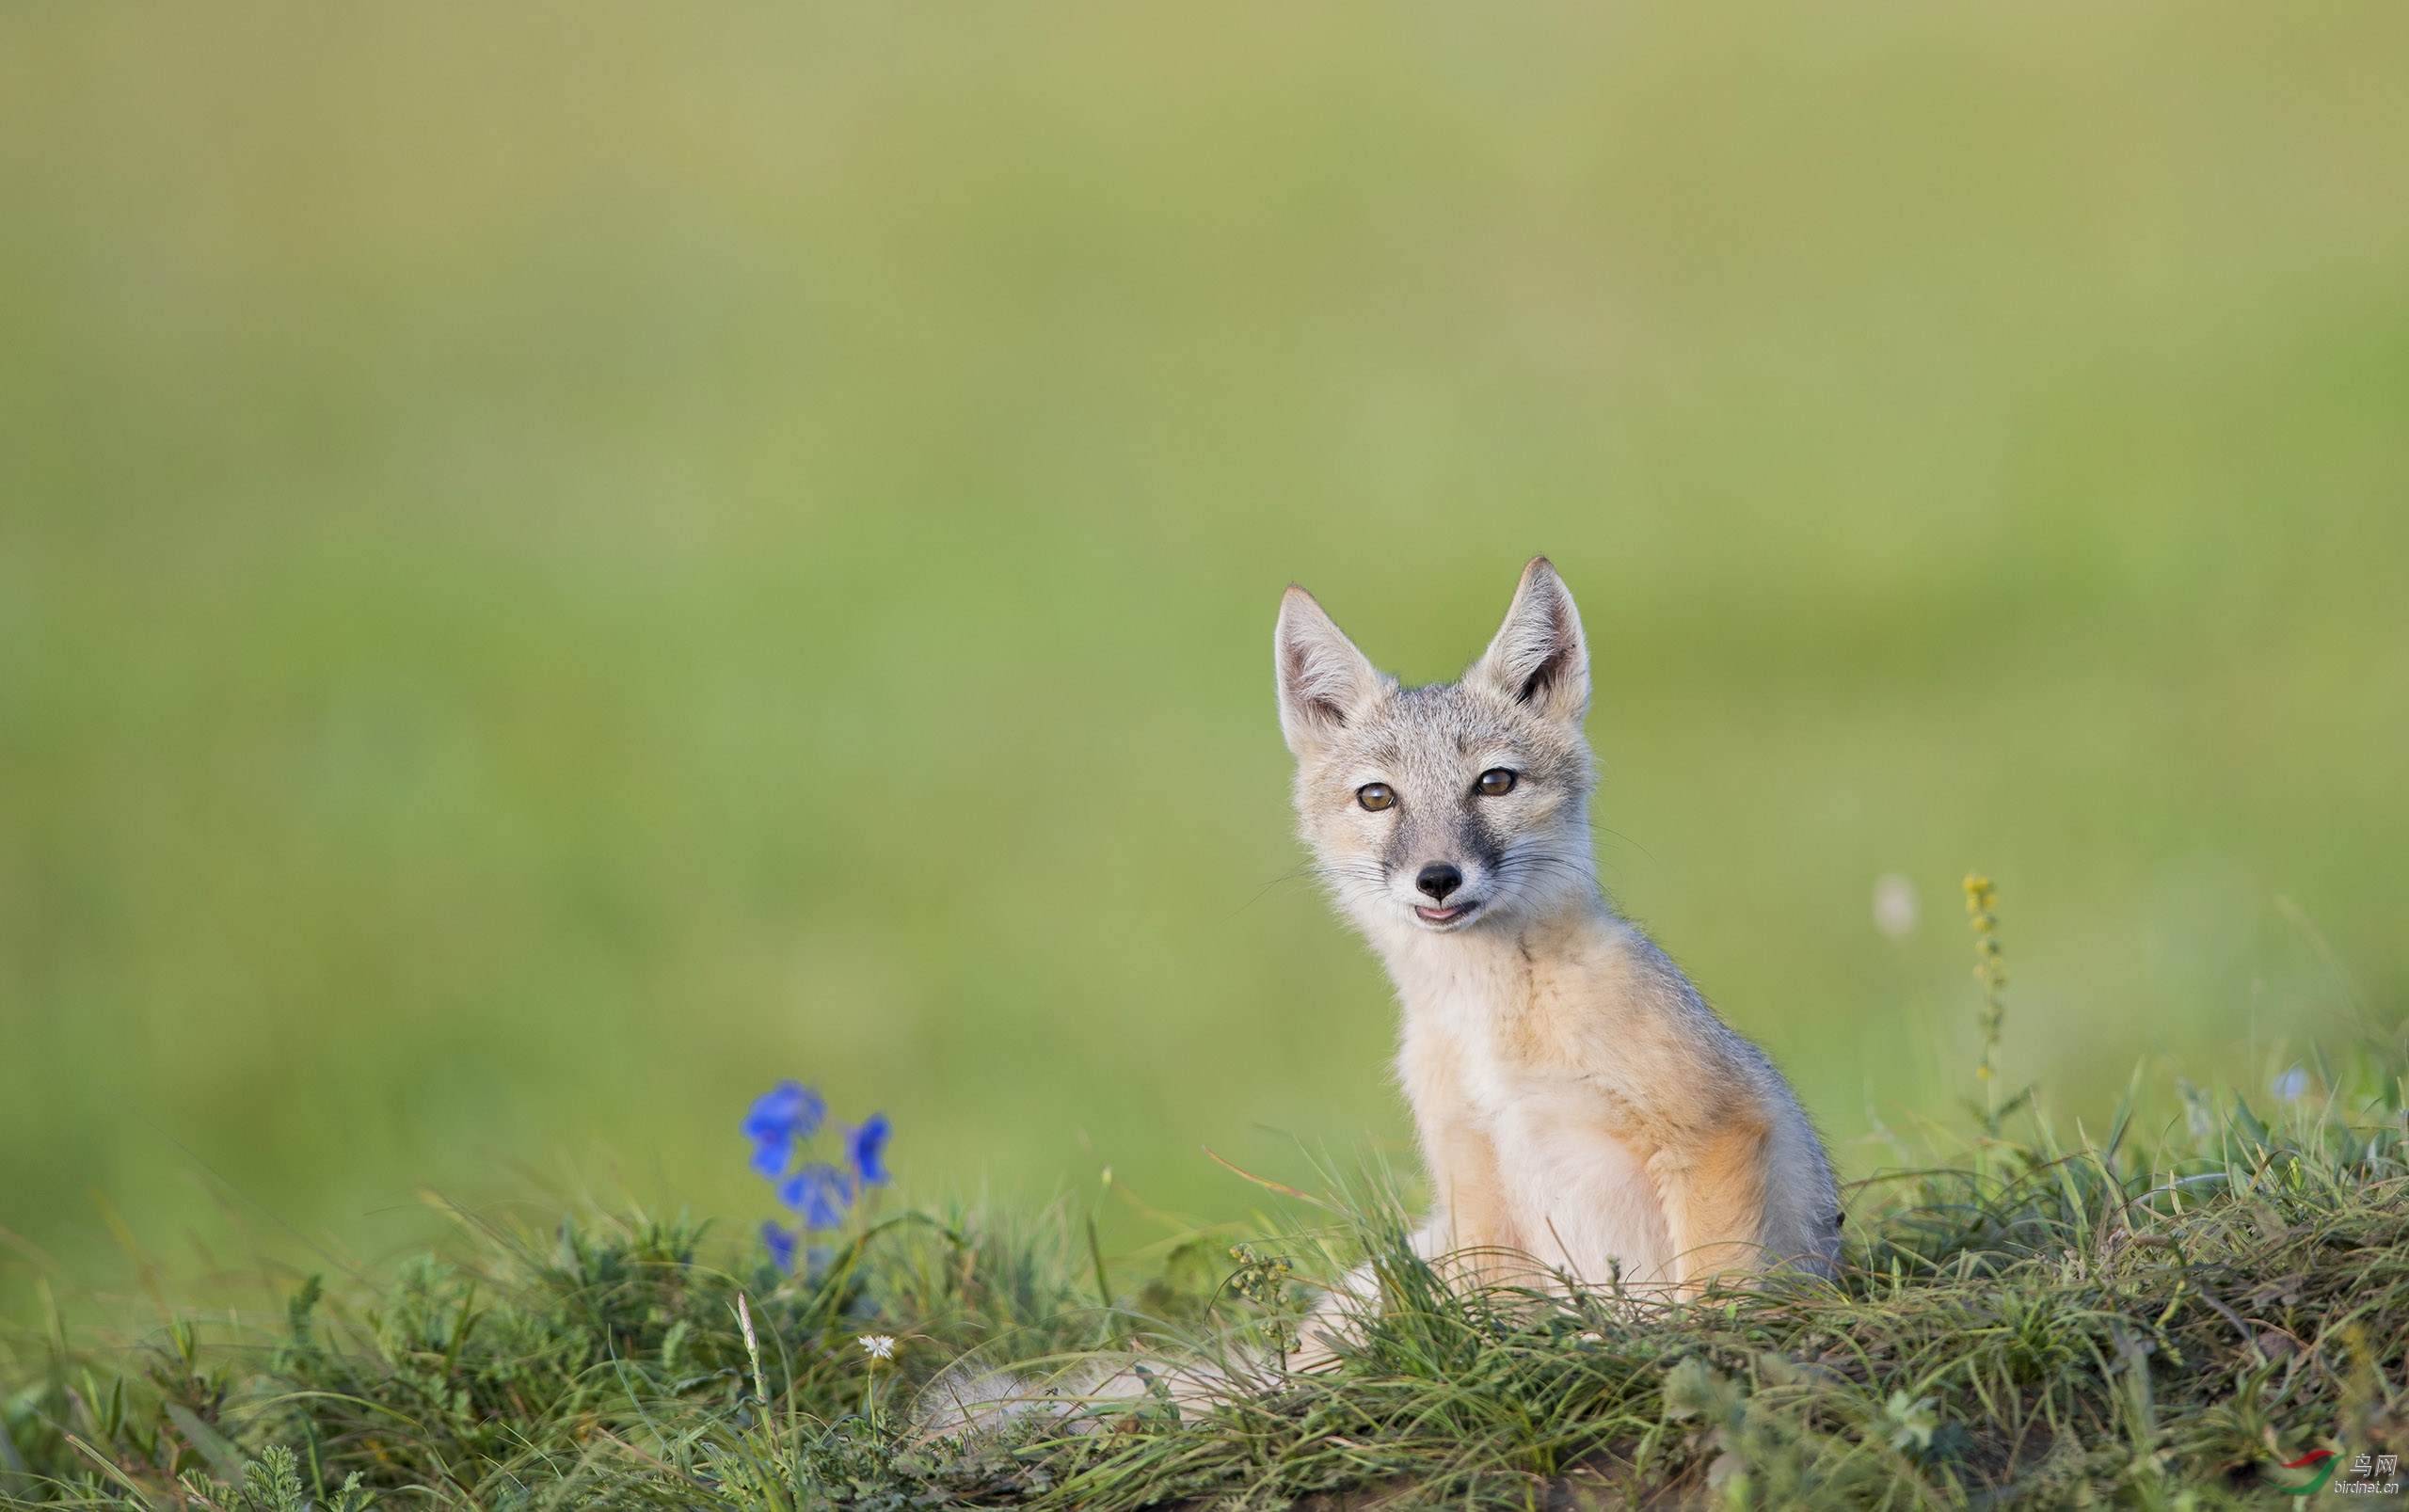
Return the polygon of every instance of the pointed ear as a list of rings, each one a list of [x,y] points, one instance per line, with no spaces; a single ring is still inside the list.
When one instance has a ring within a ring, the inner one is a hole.
[[[1466,674],[1466,679],[1510,702],[1525,705],[1548,717],[1577,724],[1586,712],[1590,688],[1586,643],[1572,597],[1548,559],[1537,556],[1526,565],[1503,625],[1481,660]]]
[[[1281,724],[1288,749],[1300,756],[1359,719],[1395,688],[1395,680],[1382,676],[1306,591],[1292,584],[1284,597],[1275,630],[1275,665]]]

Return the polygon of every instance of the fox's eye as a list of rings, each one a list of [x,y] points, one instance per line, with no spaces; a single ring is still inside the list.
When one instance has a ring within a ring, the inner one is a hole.
[[[1372,811],[1383,810],[1393,805],[1396,801],[1396,794],[1387,785],[1376,782],[1365,785],[1358,789],[1358,801],[1364,809]]]
[[[1478,791],[1485,796],[1502,796],[1511,791],[1517,784],[1517,775],[1512,772],[1503,768],[1488,770],[1478,777],[1476,785]]]

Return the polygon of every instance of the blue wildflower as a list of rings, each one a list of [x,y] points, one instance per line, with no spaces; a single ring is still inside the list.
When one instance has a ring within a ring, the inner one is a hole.
[[[884,1113],[875,1113],[860,1126],[850,1131],[847,1141],[847,1154],[859,1182],[867,1186],[885,1186],[892,1177],[883,1163],[883,1152],[890,1133],[889,1122]]]
[[[799,1215],[806,1230],[834,1229],[841,1224],[852,1196],[843,1174],[827,1163],[816,1163],[804,1168],[780,1186],[777,1200]]]
[[[748,1164],[767,1179],[775,1181],[786,1171],[796,1140],[810,1138],[825,1119],[825,1102],[816,1090],[790,1080],[782,1082],[753,1103],[741,1130],[756,1146]]]
[[[2274,1078],[2272,1089],[2277,1098],[2286,1102],[2297,1102],[2307,1093],[2309,1083],[2308,1075],[2304,1068],[2294,1065]]]
[[[764,1221],[761,1227],[761,1238],[773,1264],[782,1272],[791,1273],[794,1267],[797,1235],[773,1221]]]

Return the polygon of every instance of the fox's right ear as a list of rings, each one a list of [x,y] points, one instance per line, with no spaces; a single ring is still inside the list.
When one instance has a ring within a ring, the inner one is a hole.
[[[1292,584],[1284,597],[1275,630],[1275,665],[1281,724],[1287,748],[1301,756],[1359,719],[1396,688],[1395,680],[1381,676],[1306,590]]]

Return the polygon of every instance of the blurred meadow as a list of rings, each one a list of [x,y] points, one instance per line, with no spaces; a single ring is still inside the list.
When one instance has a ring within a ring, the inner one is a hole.
[[[98,1276],[118,1244],[211,1265],[320,1234],[373,1256],[427,1231],[422,1186],[483,1203],[582,1183],[709,1214],[767,1215],[735,1122],[777,1076],[817,1080],[842,1117],[885,1109],[908,1191],[1117,1181],[1156,1206],[1234,1214],[1255,1194],[1199,1152],[1295,1175],[1307,1147],[1402,1138],[1384,979],[1316,897],[1290,832],[1268,649],[1277,594],[1293,578],[1410,681],[1451,677],[1492,633],[1526,556],[1551,553],[1580,597],[1593,644],[1603,874],[1732,1019],[1782,1060],[1836,1141],[1971,1092],[1976,991],[1956,880],[1975,867],[1999,880],[2011,972],[2005,1073],[2077,1110],[2111,1101],[2141,1057],[2244,1088],[2409,1006],[2409,16],[2396,7],[1213,6],[90,6],[43,0],[0,8],[0,1229]],[[31,1260],[0,1260],[0,1304],[24,1305]]]

